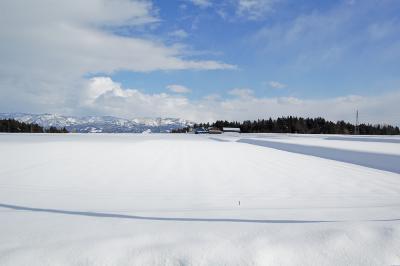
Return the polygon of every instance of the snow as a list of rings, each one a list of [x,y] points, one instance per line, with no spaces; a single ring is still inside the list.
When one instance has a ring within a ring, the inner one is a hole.
[[[374,152],[378,154],[396,156],[400,143],[362,141],[343,136],[344,139],[326,139],[332,136],[297,136],[281,134],[243,135],[225,134],[217,136],[185,134],[0,134],[0,265],[396,265],[400,264],[400,174],[394,172],[257,145],[237,142],[241,139],[253,139],[329,148],[334,147],[343,151]]]
[[[342,149],[346,150],[379,153],[400,155],[400,136],[358,136],[326,135],[309,135],[287,134],[242,134],[241,138],[246,137],[256,139],[266,139],[269,141],[274,141],[282,143],[300,144],[303,145],[324,147]]]

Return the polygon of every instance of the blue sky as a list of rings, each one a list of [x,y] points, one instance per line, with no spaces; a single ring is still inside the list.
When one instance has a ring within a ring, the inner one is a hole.
[[[155,1],[161,23],[151,33],[172,43],[175,41],[170,34],[175,31],[183,31],[188,35],[177,40],[189,46],[195,59],[197,53],[204,57],[236,65],[238,70],[160,72],[144,73],[119,72],[112,75],[113,79],[128,87],[133,87],[152,92],[162,92],[167,84],[178,83],[191,88],[192,92],[190,97],[197,98],[212,93],[219,93],[223,95],[235,87],[251,88],[259,96],[289,96],[315,98],[339,96],[350,94],[372,95],[394,90],[399,83],[399,54],[386,53],[385,50],[398,49],[400,38],[399,21],[400,15],[400,1],[318,1],[273,1],[271,8],[253,20],[245,15],[238,17],[233,3],[224,5],[209,0],[210,6],[202,7],[187,1]],[[270,80],[286,84],[285,88],[275,89],[269,85]],[[292,40],[288,36],[297,27],[298,33],[293,33]],[[220,16],[221,11],[226,12],[226,18]]]
[[[355,109],[359,110],[363,122],[399,124],[400,113],[397,107],[400,97],[400,0],[369,0],[309,1],[275,0],[91,0],[83,1],[75,0],[54,2],[49,0],[38,0],[34,3],[18,0],[5,0],[0,3],[0,32],[2,39],[0,46],[0,96],[1,112],[47,112],[78,115],[112,115],[126,117],[147,116],[180,117],[198,121],[211,121],[217,119],[243,120],[288,115],[321,116],[334,120],[353,120]]]

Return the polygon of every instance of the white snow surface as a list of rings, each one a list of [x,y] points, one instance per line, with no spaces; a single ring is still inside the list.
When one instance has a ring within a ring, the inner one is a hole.
[[[400,136],[366,136],[332,135],[319,135],[297,134],[241,134],[238,139],[246,137],[257,139],[266,139],[269,141],[273,141],[283,143],[298,144],[311,146],[324,147],[348,150],[378,153],[400,155]]]
[[[400,148],[399,143],[362,142],[358,140],[327,140],[326,136],[254,135],[228,135],[144,134],[0,134],[0,265],[270,265],[400,265],[400,174],[333,160],[238,142],[239,138],[283,139],[287,142],[319,146],[377,152],[397,155]]]

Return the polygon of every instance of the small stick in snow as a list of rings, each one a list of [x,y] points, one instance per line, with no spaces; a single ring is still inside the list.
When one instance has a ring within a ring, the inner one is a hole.
[[[238,205],[240,206],[240,201],[238,201]]]

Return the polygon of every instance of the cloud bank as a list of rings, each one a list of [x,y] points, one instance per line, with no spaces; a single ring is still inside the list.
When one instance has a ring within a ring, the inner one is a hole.
[[[242,120],[286,116],[290,115],[308,117],[323,117],[333,121],[344,120],[355,122],[355,110],[359,110],[361,122],[399,124],[398,115],[398,102],[400,102],[400,92],[370,97],[354,96],[356,95],[326,99],[303,99],[292,97],[256,97],[251,89],[234,89],[229,92],[230,97],[223,99],[216,97],[205,97],[200,100],[191,100],[184,96],[165,93],[153,94],[144,93],[136,89],[125,89],[119,84],[106,77],[95,77],[89,81],[83,93],[84,97],[82,103],[86,109],[97,113],[123,116],[127,118],[144,116],[163,117],[178,117],[200,122],[213,121],[218,119],[227,120]]]

